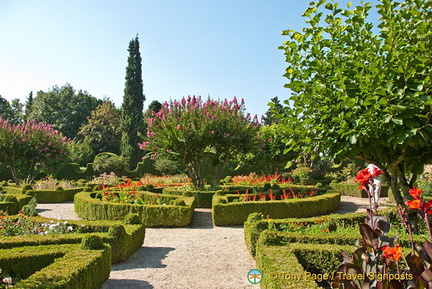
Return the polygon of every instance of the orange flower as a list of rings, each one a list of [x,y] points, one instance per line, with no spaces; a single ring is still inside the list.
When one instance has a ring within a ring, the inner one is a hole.
[[[383,251],[385,258],[389,259],[393,259],[395,261],[399,261],[402,256],[402,249],[399,244],[394,247],[386,246],[383,247]]]
[[[408,207],[412,210],[416,209],[420,209],[421,204],[421,200],[414,200],[412,201],[407,201],[405,202]]]
[[[416,200],[419,200],[420,199],[420,195],[424,192],[418,188],[414,187],[414,188],[409,190],[410,195]]]

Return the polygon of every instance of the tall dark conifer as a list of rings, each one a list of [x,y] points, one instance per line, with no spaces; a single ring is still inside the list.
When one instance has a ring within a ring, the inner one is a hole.
[[[140,161],[141,151],[138,146],[141,139],[139,138],[138,134],[144,132],[144,128],[143,107],[145,99],[143,92],[142,70],[141,65],[141,58],[139,50],[139,42],[138,36],[130,41],[128,50],[129,54],[128,60],[128,64],[126,68],[125,87],[123,101],[121,109],[121,123],[120,125],[122,133],[121,146],[121,155],[124,157],[130,168],[132,168]]]

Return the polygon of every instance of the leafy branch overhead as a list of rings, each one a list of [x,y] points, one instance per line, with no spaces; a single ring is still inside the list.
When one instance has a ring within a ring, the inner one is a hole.
[[[423,164],[432,162],[432,146],[431,75],[432,20],[431,0],[416,1],[408,0],[404,2],[382,0],[375,8],[380,17],[377,28],[368,19],[369,12],[374,8],[368,2],[353,8],[340,8],[338,4],[330,1],[321,0],[316,2],[312,2],[303,15],[306,19],[307,26],[301,31],[287,30],[282,33],[290,38],[280,48],[284,50],[287,66],[285,76],[289,81],[286,85],[293,93],[289,101],[294,105],[285,109],[288,116],[283,117],[286,124],[300,124],[304,129],[304,136],[297,140],[286,140],[291,144],[314,143],[308,149],[317,149],[328,154],[338,160],[348,157],[357,157],[377,165],[382,168],[394,191],[399,189],[398,176],[406,188],[411,187],[416,175],[422,172]],[[396,199],[400,204],[403,198],[396,193]],[[415,177],[410,181],[405,177],[411,173]]]

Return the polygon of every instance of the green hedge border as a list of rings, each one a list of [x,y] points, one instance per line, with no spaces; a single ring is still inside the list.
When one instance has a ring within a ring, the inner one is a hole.
[[[34,217],[33,219],[41,223],[50,223],[52,220],[54,223],[67,221],[69,224],[73,224],[77,226],[83,225],[95,232],[93,234],[102,238],[103,242],[109,244],[112,250],[112,261],[117,262],[126,260],[137,250],[141,247],[144,242],[145,236],[145,226],[142,224],[131,225],[133,224],[125,224],[120,221],[91,221],[81,220],[77,221],[71,220],[58,220],[41,217]],[[10,249],[15,247],[69,244],[76,244],[81,242],[83,237],[90,233],[70,233],[68,234],[58,234],[34,235],[7,237],[0,237],[0,249]],[[121,238],[110,235],[109,230],[113,225],[122,225],[125,229],[126,234]]]
[[[126,204],[122,204],[102,201],[96,197],[98,193],[92,192],[80,192],[75,195],[74,202],[75,212],[82,218],[90,220],[120,220],[130,213],[135,213],[139,215],[143,223],[147,227],[185,227],[191,223],[195,206],[195,199],[192,197],[185,197],[166,195],[162,194],[158,197],[175,200],[178,205],[148,205]],[[138,192],[151,196],[155,196],[155,194],[148,192]]]
[[[265,201],[243,202],[230,202],[228,201],[239,197],[236,195],[216,195],[213,197],[212,216],[214,225],[218,226],[237,225],[243,225],[251,213],[260,212],[265,215],[269,215],[273,218],[308,217],[331,213],[339,207],[340,201],[340,193],[336,192],[329,192],[323,195],[312,197],[297,199],[291,199],[280,201]]]
[[[10,215],[14,215],[19,213],[18,212],[22,209],[23,206],[28,204],[28,203],[32,198],[33,197],[28,195],[22,194],[4,194],[0,196],[3,197],[9,197],[13,199],[13,201],[5,202],[0,202],[0,211],[6,212]]]
[[[248,218],[244,225],[244,236],[246,245],[251,255],[255,256],[256,243],[260,236],[262,232],[268,228],[268,221],[257,214],[251,214]],[[367,217],[366,213],[350,213],[341,215],[332,214],[325,217],[329,223],[340,221],[342,221],[347,224],[357,224],[365,221],[366,217]],[[277,229],[282,225],[289,223],[296,223],[313,224],[321,220],[322,216],[318,217],[300,218],[273,219],[272,223]],[[321,237],[324,241],[317,243],[335,243],[326,235],[322,235]],[[300,236],[307,238],[311,234],[300,233]],[[347,241],[343,244],[351,244],[352,238]],[[292,234],[295,236],[295,233]]]
[[[310,244],[294,243],[279,245],[278,233],[267,230],[264,230],[260,236],[257,243],[257,250],[256,261],[258,269],[262,272],[263,276],[261,284],[261,288],[267,288],[276,289],[280,288],[291,289],[311,289],[320,288],[317,283],[311,278],[307,278],[307,274],[330,274],[326,276],[320,275],[331,282],[332,269],[337,267],[342,261],[341,250],[348,252],[352,252],[356,246],[324,244]]]
[[[196,201],[195,207],[198,208],[212,208],[212,204],[213,196],[217,193],[223,192],[221,191],[223,190],[209,191],[202,191],[184,190],[183,188],[179,187],[165,187],[163,188],[163,192],[164,194],[175,195],[180,195],[190,197],[194,197]]]
[[[52,245],[24,247],[14,248],[5,250],[0,248],[0,267],[5,272],[18,274],[24,277],[12,288],[51,288],[74,289],[98,289],[109,277],[111,266],[111,251],[109,245],[104,245],[102,249],[98,250],[88,250],[82,249],[80,244],[75,244],[71,245]]]

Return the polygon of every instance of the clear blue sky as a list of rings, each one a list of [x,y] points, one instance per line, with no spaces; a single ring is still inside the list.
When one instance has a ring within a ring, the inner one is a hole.
[[[277,48],[288,38],[280,33],[289,27],[298,30],[305,26],[301,15],[308,6],[309,0],[221,0],[213,1],[191,0],[130,0],[126,1],[100,0],[87,1],[83,0],[66,1],[50,0],[0,0],[0,95],[9,100],[20,98],[23,102],[31,90],[35,95],[38,90],[47,91],[55,85],[61,86],[68,82],[77,90],[85,90],[97,98],[109,97],[119,108],[123,97],[125,70],[128,54],[127,49],[129,41],[139,33],[142,60],[144,91],[146,97],[145,108],[154,100],[163,101],[189,95],[210,96],[215,99],[245,98],[248,113],[262,115],[268,110],[267,104],[274,95],[283,101],[289,97],[290,91],[282,86],[287,82],[283,76],[286,65],[282,51]],[[345,8],[348,1],[338,1]]]

